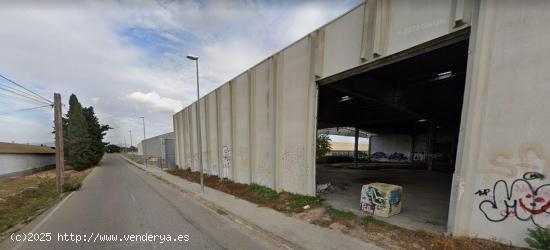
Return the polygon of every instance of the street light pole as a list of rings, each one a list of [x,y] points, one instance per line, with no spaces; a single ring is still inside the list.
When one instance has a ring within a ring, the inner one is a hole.
[[[130,148],[134,146],[133,145],[132,132],[133,131],[129,130],[130,138]]]
[[[145,141],[146,137],[145,126],[144,117],[142,116],[143,117],[138,117],[142,119],[143,129],[143,138],[144,138],[142,142],[143,158],[146,169],[147,167],[146,149],[146,146]]]
[[[204,178],[203,174],[202,153],[202,142],[201,133],[200,112],[200,96],[199,79],[199,75],[198,56],[188,55],[187,58],[191,60],[195,61],[196,67],[196,72],[197,94],[197,109],[196,114],[197,122],[196,120],[197,125],[198,143],[199,154],[198,154],[200,177],[201,192],[204,193]]]

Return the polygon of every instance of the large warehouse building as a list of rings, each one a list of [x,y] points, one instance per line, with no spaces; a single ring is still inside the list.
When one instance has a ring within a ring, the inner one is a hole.
[[[545,150],[550,150],[550,113],[547,108],[550,103],[550,1],[457,0],[373,0],[367,1],[244,72],[201,99],[199,112],[195,102],[173,116],[176,138],[176,160],[179,167],[198,170],[198,152],[202,150],[204,172],[244,183],[256,183],[279,190],[315,195],[320,173],[314,159],[317,130],[339,127],[353,127],[376,135],[369,151],[370,156],[398,155],[401,161],[418,163],[422,166],[400,171],[373,170],[362,182],[386,182],[403,186],[403,216],[408,215],[413,225],[415,217],[430,223],[430,216],[438,216],[443,231],[453,234],[492,238],[523,246],[528,227],[550,227],[550,169]],[[200,150],[197,145],[196,112],[200,115],[203,145]],[[359,193],[350,193],[355,201],[359,203]]]

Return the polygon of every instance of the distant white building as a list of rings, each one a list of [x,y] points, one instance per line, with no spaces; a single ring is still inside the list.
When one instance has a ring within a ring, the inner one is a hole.
[[[353,157],[354,155],[355,144],[354,143],[344,142],[331,142],[331,151],[326,155],[333,156],[346,156]],[[358,150],[359,154],[364,154],[368,153],[369,148],[369,144],[362,143],[358,143]]]
[[[45,168],[55,164],[55,150],[50,147],[10,143],[4,143],[0,142],[0,179],[21,175]]]
[[[154,160],[162,162],[162,166],[170,167],[174,167],[176,165],[175,154],[175,136],[174,132],[168,133],[149,138],[142,141],[137,145],[138,150],[137,154],[140,155],[146,155],[150,160]]]

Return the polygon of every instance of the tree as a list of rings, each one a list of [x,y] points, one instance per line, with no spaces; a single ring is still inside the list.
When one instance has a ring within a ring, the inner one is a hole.
[[[67,162],[76,170],[82,170],[92,166],[92,158],[93,152],[91,149],[91,140],[88,131],[88,127],[85,115],[84,114],[83,109],[76,96],[72,94],[69,101],[69,110],[67,116],[67,149],[68,147]]]
[[[105,151],[105,146],[109,143],[104,143],[103,139],[106,134],[106,131],[112,128],[108,125],[101,125],[95,115],[94,109],[90,106],[91,107],[83,108],[83,113],[86,119],[87,123],[88,133],[90,137],[90,147],[91,153],[90,158],[92,165],[96,165],[100,162],[104,155]]]
[[[120,153],[122,148],[118,146],[113,144],[110,144],[105,147],[105,151],[108,153]]]
[[[316,143],[316,160],[320,160],[321,159],[328,153],[332,150],[330,142],[331,140],[329,136],[325,134],[320,134],[317,136]]]

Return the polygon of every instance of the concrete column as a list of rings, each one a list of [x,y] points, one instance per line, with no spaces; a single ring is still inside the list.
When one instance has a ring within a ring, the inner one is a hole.
[[[359,128],[356,127],[355,130],[355,135],[354,152],[354,166],[357,167],[358,153],[358,146],[359,132]]]
[[[433,151],[435,135],[435,130],[436,128],[435,121],[432,117],[431,119],[430,117],[429,122],[427,146],[427,150],[426,159],[427,167],[428,171],[433,169]]]
[[[411,148],[410,159],[409,159],[411,163],[414,162],[415,146],[416,146],[415,143],[416,143],[415,139],[416,136],[413,132],[411,135]]]

